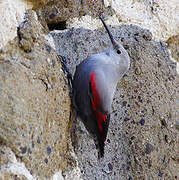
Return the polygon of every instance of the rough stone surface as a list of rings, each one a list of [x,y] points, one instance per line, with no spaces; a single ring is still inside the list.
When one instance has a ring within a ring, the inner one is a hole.
[[[13,179],[24,180],[28,179],[29,180],[33,180],[35,177],[32,176],[25,166],[24,163],[22,163],[20,159],[18,160],[15,155],[10,148],[6,147],[7,146],[0,145],[0,176],[1,180],[8,180]]]
[[[1,0],[0,3],[0,28],[1,26],[0,35],[0,48],[1,48],[9,41],[13,39],[17,36],[17,28],[22,21],[23,21],[25,12],[26,10],[31,8],[32,7],[31,5],[26,3],[22,0]]]
[[[118,85],[113,104],[113,111],[111,115],[111,120],[105,148],[105,158],[99,161],[97,159],[97,152],[93,140],[84,127],[82,123],[78,120],[72,136],[74,149],[77,155],[82,179],[119,179],[123,180],[130,179],[178,179],[178,132],[174,127],[177,117],[176,103],[178,95],[178,88],[179,79],[176,73],[176,64],[170,60],[169,54],[165,43],[152,40],[152,36],[150,32],[137,26],[129,25],[122,25],[120,26],[112,26],[111,30],[117,40],[121,40],[123,44],[129,46],[128,52],[131,59],[131,66],[129,71]],[[58,54],[65,56],[72,73],[74,72],[76,65],[89,55],[100,52],[108,47],[110,43],[109,39],[103,27],[95,30],[85,29],[81,25],[80,28],[74,27],[70,29],[61,31],[55,31],[51,33],[54,38]],[[84,22],[84,27],[85,26],[87,22]]]
[[[45,19],[45,20],[50,27],[51,23],[55,30],[56,29],[60,29],[60,22],[62,22],[74,17],[80,17],[87,14],[93,16],[99,16],[97,15],[101,12],[106,15],[110,15],[114,13],[113,12],[111,8],[105,7],[103,1],[99,0],[59,0],[52,0],[54,1],[48,0],[48,2],[41,8],[37,11],[39,16],[42,21]]]
[[[175,35],[177,36],[173,36],[171,37],[166,41],[168,45],[169,50],[170,48],[171,56],[174,62],[176,61],[177,65],[177,72],[179,75],[179,35]]]
[[[177,36],[173,36],[168,39],[167,42],[168,45],[170,50],[171,50],[171,54],[174,59],[179,63],[179,35],[175,35]]]
[[[26,3],[31,5],[33,10],[38,10],[36,9],[40,8],[47,3],[48,0],[24,0]]]
[[[122,22],[129,24],[134,24],[140,26],[140,27],[149,29],[152,33],[155,39],[158,40],[166,40],[170,37],[178,34],[179,30],[179,5],[178,0],[169,0],[171,1],[165,0],[104,0],[104,3],[106,7],[110,6],[115,12],[115,13]]]
[[[177,59],[177,55],[179,20],[178,0],[167,1],[151,0],[140,1],[136,0],[103,0],[76,0],[38,0],[0,0],[1,25],[0,34],[0,154],[0,179],[50,179],[54,180],[101,179],[173,179],[178,179],[179,159],[178,154],[179,130],[178,132],[179,102],[178,98],[179,89],[175,63],[171,62],[165,43],[152,40],[151,32],[141,28],[148,28],[153,34],[153,38],[167,40],[173,58]],[[106,22],[112,26],[112,31],[118,41],[121,37],[122,44],[129,46],[128,52],[131,58],[131,67],[128,73],[118,85],[113,104],[113,109],[105,151],[105,158],[100,161],[97,160],[97,152],[93,141],[81,122],[78,120],[75,128],[71,135],[73,142],[74,154],[70,143],[69,130],[71,126],[69,92],[66,78],[62,72],[60,60],[54,50],[54,44],[51,36],[46,34],[47,26],[51,29],[65,29],[67,30],[52,33],[55,39],[58,53],[65,56],[71,71],[74,72],[76,65],[89,55],[100,52],[109,46],[110,41],[99,19],[93,19],[100,11],[107,18]],[[35,14],[25,11],[34,8],[38,15],[38,21]],[[140,26],[134,26],[128,24],[135,24]],[[39,19],[43,26],[38,22]]]
[[[44,30],[38,21],[35,13],[27,12],[24,23],[21,23],[17,31],[18,36],[1,49],[0,54],[0,138],[0,143],[10,148],[17,158],[22,162],[33,177],[37,176],[41,179],[47,178],[48,179],[60,169],[65,169],[68,167],[68,163],[71,161],[70,168],[75,160],[68,153],[69,149],[68,142],[69,138],[70,106],[69,90],[66,78],[62,70],[60,60],[46,39],[50,39],[44,34]],[[2,169],[4,163],[0,160],[1,167]]]
[[[44,18],[47,24],[55,24],[54,28],[58,29],[60,25],[59,22],[68,20],[69,18],[80,17],[84,15],[97,16],[101,11],[106,16],[114,14],[118,17],[118,21],[128,24],[128,25],[133,24],[140,26],[140,27],[149,29],[153,35],[156,40],[166,40],[170,37],[178,34],[179,28],[179,5],[178,0],[145,0],[142,1],[138,0],[103,0],[105,1],[97,0],[62,0],[60,1],[56,0],[52,0],[54,1],[49,0],[39,11],[39,16]]]

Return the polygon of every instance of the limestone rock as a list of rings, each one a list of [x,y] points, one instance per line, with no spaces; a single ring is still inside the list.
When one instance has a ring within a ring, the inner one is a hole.
[[[113,14],[113,10],[109,7],[105,7],[103,1],[99,0],[93,0],[95,1],[87,0],[52,0],[54,1],[48,0],[48,2],[43,7],[38,10],[37,10],[39,17],[44,24],[44,18],[50,29],[64,29],[66,25],[65,23],[69,18],[80,17],[87,14],[91,16],[99,16],[97,15],[101,12],[106,15],[110,15]]]
[[[32,176],[25,166],[24,163],[21,162],[21,160],[18,160],[15,155],[10,148],[9,148],[5,146],[1,145],[0,148],[0,174],[1,180],[7,180],[14,179],[23,180],[27,180],[25,179],[32,180],[36,178]]]
[[[131,60],[131,65],[130,69],[124,78],[118,85],[113,104],[113,110],[106,143],[104,160],[97,161],[97,152],[93,141],[81,122],[78,120],[74,131],[72,135],[74,149],[77,155],[82,175],[81,178],[86,179],[119,179],[123,180],[130,179],[156,179],[160,178],[167,179],[178,179],[178,167],[177,163],[178,159],[177,151],[178,143],[178,132],[174,126],[178,116],[177,115],[176,103],[178,96],[178,88],[179,78],[176,73],[176,64],[170,60],[170,57],[165,43],[156,41],[152,39],[152,35],[148,30],[132,25],[122,25],[120,26],[113,26],[110,28],[116,39],[122,41],[123,45],[128,45],[128,50]],[[93,30],[82,28],[90,26],[85,25],[91,22],[89,17],[88,21],[80,21],[81,25],[80,28],[75,27],[61,31],[55,31],[51,33],[54,38],[56,47],[58,54],[65,56],[72,73],[74,72],[75,66],[88,56],[100,52],[109,47],[110,43],[109,37],[103,28]]]
[[[179,62],[179,35],[174,36],[170,37],[167,41],[168,46],[169,44],[169,48],[171,51],[172,57],[177,61]]]
[[[31,4],[33,10],[35,10],[41,7],[46,4],[48,0],[25,0],[26,3]]]
[[[104,0],[105,7],[106,6],[110,6],[115,12],[115,13],[122,22],[131,25],[129,24],[134,24],[139,26],[150,30],[156,40],[166,40],[170,37],[178,34],[179,30],[179,5],[178,0],[143,0],[144,1],[136,0]]]
[[[43,28],[37,20],[35,13],[29,11],[26,14],[25,20],[20,25],[17,31],[18,36],[1,49],[0,54],[0,138],[0,143],[11,149],[17,158],[20,159],[32,176],[42,179],[46,178],[48,179],[58,171],[68,167],[69,158],[73,163],[73,158],[68,155],[69,148],[68,143],[69,137],[70,105],[69,90],[66,78],[62,70],[60,60],[46,39]],[[4,163],[0,162],[2,167]]]
[[[32,7],[31,5],[26,3],[22,0],[8,0],[10,1],[5,0],[1,0],[0,3],[0,28],[1,26],[0,35],[0,48],[1,48],[8,43],[7,42],[13,39],[17,36],[17,28],[22,21],[24,20],[24,16],[25,12],[27,9],[31,9]]]
[[[179,80],[176,74],[176,65],[170,59],[166,44],[157,40],[168,40],[173,57],[177,54],[177,40],[179,25],[177,0],[167,1],[150,0],[146,1],[130,0],[124,1],[102,0],[76,0],[42,0],[38,1],[32,0],[2,0],[0,4],[1,24],[0,37],[0,158],[0,177],[6,179],[65,179],[69,180],[78,179],[156,179],[178,179],[178,173],[178,126],[177,111]],[[51,36],[46,34],[48,25],[49,29],[66,29],[62,31],[56,31],[52,32],[58,54],[65,56],[71,72],[74,72],[76,65],[89,55],[100,52],[109,46],[110,41],[99,19],[94,19],[101,11],[106,18],[107,24],[111,24],[112,32],[118,40],[121,40],[123,44],[129,47],[128,51],[131,58],[131,66],[129,71],[118,85],[113,104],[113,109],[105,151],[105,159],[97,161],[97,152],[93,141],[80,121],[78,120],[75,128],[70,137],[69,132],[71,125],[69,89],[66,78],[61,67],[60,59],[54,51],[54,45]],[[25,11],[32,8],[36,10],[38,17],[33,13]],[[76,156],[71,148],[71,137]]]
[[[69,18],[80,17],[85,15],[96,16],[101,12],[106,16],[114,14],[120,19],[118,21],[128,24],[128,25],[133,24],[137,25],[143,28],[149,29],[153,35],[156,40],[166,40],[170,37],[178,34],[179,28],[179,5],[178,0],[169,0],[171,1],[165,0],[161,1],[157,0],[146,0],[142,1],[134,0],[103,0],[105,1],[97,0],[82,0],[84,1],[76,0],[67,0],[60,1],[56,0],[50,1],[50,0],[37,12],[40,12],[39,16],[42,16],[49,25],[52,24],[54,25],[54,29],[60,28],[60,22],[68,20]]]

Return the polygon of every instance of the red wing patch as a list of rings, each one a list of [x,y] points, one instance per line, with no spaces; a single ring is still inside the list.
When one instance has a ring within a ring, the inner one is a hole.
[[[106,122],[106,115],[104,115],[100,112],[97,110],[101,108],[101,102],[98,91],[97,92],[96,83],[96,73],[94,72],[92,72],[90,76],[90,80],[92,93],[93,97],[92,104],[92,108],[93,110],[98,123],[98,125],[100,132],[103,132],[103,123]]]

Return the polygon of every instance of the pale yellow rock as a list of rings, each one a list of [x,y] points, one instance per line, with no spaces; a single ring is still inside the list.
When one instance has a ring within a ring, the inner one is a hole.
[[[110,6],[114,9],[116,14],[120,19],[123,23],[130,24],[134,24],[140,26],[140,27],[149,29],[153,34],[155,39],[158,40],[166,40],[170,37],[179,33],[179,4],[178,0],[146,0],[142,1],[136,0],[105,0],[104,2],[106,6]]]
[[[36,178],[32,176],[25,166],[23,162],[21,162],[17,159],[15,155],[9,147],[2,145],[0,145],[0,176],[1,180],[9,180],[17,178],[20,180],[35,180]]]
[[[176,63],[176,69],[179,76],[179,33],[177,36],[173,36],[171,37],[166,41],[168,45],[170,56],[172,61]]]
[[[27,9],[31,9],[32,7],[29,3],[25,3],[23,0],[0,0],[0,28],[0,48],[1,48],[9,41],[13,39],[17,36],[17,28],[19,25],[24,19],[25,12]]]
[[[4,144],[11,149],[17,157],[19,157],[21,161],[34,178],[36,176],[41,179],[47,178],[48,179],[61,169],[65,169],[68,165],[69,151],[68,142],[69,138],[70,104],[69,91],[67,81],[62,70],[60,59],[45,38],[44,30],[40,23],[37,20],[36,14],[32,11],[27,12],[25,21],[19,26],[18,35],[15,39],[2,48],[0,55],[0,139],[0,143]],[[8,161],[12,168],[7,169],[9,172],[13,169],[13,174],[19,174],[18,168],[22,167]],[[0,168],[1,170],[4,166],[0,158]],[[69,158],[72,163],[74,158]]]

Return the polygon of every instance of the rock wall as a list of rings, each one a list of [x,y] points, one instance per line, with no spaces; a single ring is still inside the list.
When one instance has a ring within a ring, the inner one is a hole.
[[[80,170],[82,168],[82,178],[85,179],[149,179],[147,178],[156,179],[162,178],[167,179],[177,179],[178,175],[177,165],[178,157],[177,153],[178,139],[178,133],[174,125],[178,118],[177,114],[176,105],[178,96],[177,91],[179,80],[176,73],[176,65],[170,59],[166,44],[152,40],[152,36],[150,32],[137,26],[131,25],[124,25],[120,26],[112,26],[111,30],[115,37],[118,41],[122,40],[122,43],[129,46],[128,52],[131,59],[131,66],[129,71],[119,84],[117,89],[113,104],[113,110],[106,143],[105,156],[101,161],[96,160],[97,152],[94,143],[92,139],[85,129],[82,123],[78,120],[73,137],[73,144],[78,158]],[[89,55],[100,52],[107,48],[110,44],[109,37],[103,28],[93,30],[85,29],[81,27],[62,31],[56,31],[51,33],[55,41],[58,53],[66,57],[73,72],[73,68],[80,62]],[[101,23],[99,20],[95,22]],[[85,21],[84,26],[87,26]]]
[[[68,84],[61,67],[60,59],[57,56],[53,48],[53,44],[50,44],[50,37],[46,34],[44,34],[44,30],[38,21],[35,12],[26,12],[25,21],[21,23],[17,30],[17,36],[2,48],[0,54],[0,137],[0,141],[3,146],[1,149],[0,170],[0,177],[6,179],[10,178],[11,174],[25,177],[28,179],[33,179],[37,177],[41,179],[47,178],[48,179],[61,169],[62,170],[67,168],[69,159],[73,163],[73,158],[68,154],[69,144],[68,146],[70,118],[70,103]],[[9,156],[3,159],[4,154]],[[10,175],[6,175],[9,170]],[[12,156],[9,155],[11,152]]]
[[[179,24],[178,15],[178,5],[177,0],[169,1],[137,1],[89,0],[77,1],[69,0],[65,1],[47,0],[9,1],[2,0],[0,4],[1,23],[0,38],[0,171],[0,179],[66,179],[131,179],[178,179],[179,160],[178,153],[179,131],[177,130],[179,101],[179,78],[176,72],[176,63],[171,60],[171,55],[177,60],[178,54],[178,45],[177,41]],[[105,150],[105,158],[98,162],[96,149],[92,139],[79,119],[71,131],[73,117],[71,113],[71,104],[68,84],[61,65],[61,59],[57,54],[65,56],[71,72],[75,72],[75,66],[89,55],[102,51],[110,46],[110,41],[100,21],[97,16],[101,11],[105,17],[105,20],[117,40],[128,47],[128,52],[131,59],[131,66],[129,71],[118,85],[113,104],[113,110]],[[167,40],[168,46],[160,40]],[[171,53],[167,51],[169,46]],[[47,32],[57,29],[58,31]]]
[[[0,1],[0,10],[1,17],[0,22],[1,26],[0,37],[0,48],[1,48],[10,40],[14,39],[17,34],[17,28],[19,25],[23,20],[24,14],[26,10],[31,8],[32,7],[28,4],[27,4],[21,0],[8,1],[2,0],[4,1]]]
[[[173,0],[169,1],[165,0],[146,0],[142,1],[136,0],[103,0],[105,1],[97,0],[84,0],[80,1],[76,1],[48,1],[47,4],[38,10],[38,14],[42,24],[46,26],[47,23],[51,30],[55,29],[59,29],[63,30],[67,27],[73,27],[74,24],[78,26],[82,22],[83,26],[89,25],[88,28],[91,29],[91,28],[95,29],[99,25],[95,21],[94,17],[98,17],[98,14],[101,13],[106,16],[110,19],[110,24],[115,25],[123,24],[124,23],[129,25],[134,24],[145,29],[149,29],[153,35],[153,39],[160,41],[166,41],[172,53],[171,54],[175,62],[178,58],[178,54],[172,52],[177,52],[176,48],[179,49],[178,44],[177,38],[179,30],[179,5],[178,0]],[[88,21],[88,15],[93,18],[92,24],[89,24],[89,22],[84,23],[84,21]],[[179,63],[177,63],[177,70],[179,74]],[[78,17],[84,19],[81,21]]]
[[[153,35],[156,40],[166,40],[170,37],[179,33],[179,5],[177,0],[169,0],[171,1],[163,0],[141,0],[143,1],[137,0],[105,0],[104,2],[105,6],[111,6],[112,9],[114,9],[115,13],[121,21],[130,24],[132,23],[144,28],[150,29]]]

